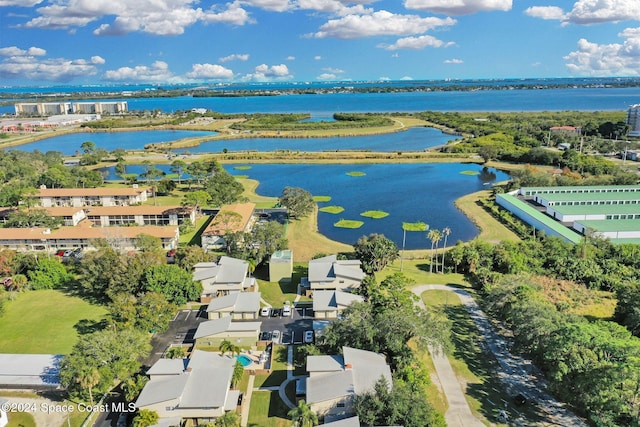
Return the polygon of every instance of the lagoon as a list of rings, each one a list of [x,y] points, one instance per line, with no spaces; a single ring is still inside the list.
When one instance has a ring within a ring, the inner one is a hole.
[[[19,150],[28,151],[38,150],[42,152],[53,151],[57,151],[61,152],[65,155],[73,155],[80,151],[80,146],[87,141],[91,141],[95,143],[97,148],[102,148],[108,151],[112,151],[118,148],[129,150],[142,150],[146,144],[174,141],[181,139],[188,138],[211,136],[216,134],[215,132],[197,131],[167,130],[151,130],[149,131],[105,132],[88,132],[68,134],[40,140],[35,142],[10,148]]]
[[[436,129],[422,127],[394,133],[364,136],[323,138],[249,138],[204,142],[198,146],[172,150],[176,153],[192,153],[221,152],[225,149],[232,151],[269,151],[284,150],[317,152],[322,151],[351,150],[364,150],[385,152],[406,151],[419,151],[436,146],[445,144],[449,141],[457,139],[457,136],[446,134]],[[60,151],[65,155],[73,155],[80,150],[81,144],[86,141],[93,141],[98,148],[103,148],[108,151],[120,148],[127,150],[142,150],[147,143],[176,141],[184,138],[210,136],[215,132],[180,131],[162,130],[160,131],[111,132],[80,133],[64,135],[14,147],[14,149],[28,151],[38,150],[44,152],[51,150]]]
[[[494,182],[509,179],[506,173],[492,169],[484,169],[480,164],[342,164],[338,165],[302,164],[246,164],[251,168],[239,170],[233,165],[225,165],[225,170],[234,175],[245,175],[260,182],[257,191],[260,195],[278,197],[285,186],[300,186],[315,195],[331,196],[331,202],[318,203],[320,207],[329,206],[341,206],[345,210],[338,214],[318,212],[318,231],[331,239],[350,244],[355,243],[359,237],[373,233],[382,233],[401,246],[403,234],[401,227],[402,223],[422,221],[437,229],[448,227],[452,230],[447,243],[453,244],[458,240],[468,241],[477,236],[480,230],[454,206],[454,201],[461,196],[487,188]],[[406,249],[421,249],[431,247],[424,232],[407,232]],[[356,229],[336,228],[333,224],[341,219],[364,221],[363,227]],[[364,217],[359,214],[372,210],[380,210],[390,213],[386,218],[377,219]],[[128,165],[127,173],[141,173],[142,166]],[[111,166],[107,179],[117,179]],[[162,170],[169,174],[169,165],[157,165]]]

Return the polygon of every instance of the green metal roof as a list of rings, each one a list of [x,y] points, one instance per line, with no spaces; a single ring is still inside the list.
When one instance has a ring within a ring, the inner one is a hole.
[[[539,192],[551,190],[556,190],[577,191],[594,190],[617,189],[635,189],[636,191],[640,191],[640,185],[630,186],[623,186],[612,185],[608,186],[565,186],[543,187],[522,187],[520,191]]]
[[[609,204],[607,205],[557,205],[548,207],[564,215],[591,214],[640,214],[640,204]]]
[[[640,192],[600,192],[598,193],[561,193],[539,194],[535,194],[540,198],[553,202],[564,201],[605,201],[620,200],[624,201],[629,200],[640,200]]]
[[[504,198],[515,207],[520,209],[524,212],[538,220],[551,229],[568,240],[574,243],[579,243],[582,239],[581,235],[570,229],[564,226],[560,223],[534,208],[527,203],[510,194],[497,194],[495,198]]]
[[[620,238],[616,239],[610,239],[610,242],[614,244],[634,244],[639,245],[640,243],[640,238]]]
[[[640,220],[581,220],[575,221],[575,224],[580,224],[587,227],[592,229],[597,232],[606,232],[629,231],[640,231]]]

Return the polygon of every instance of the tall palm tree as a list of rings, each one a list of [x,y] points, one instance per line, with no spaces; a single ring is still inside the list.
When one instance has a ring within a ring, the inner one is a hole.
[[[223,340],[220,344],[219,349],[221,353],[221,355],[223,355],[227,352],[229,352],[233,354],[235,351],[235,347],[231,341],[227,340]]]
[[[430,229],[428,233],[427,234],[427,238],[431,240],[431,252],[430,273],[434,272],[433,271],[434,257],[434,246],[440,240],[442,236],[440,231],[436,229]],[[437,252],[436,255],[435,253],[437,261]],[[437,271],[437,266],[436,268],[436,273]]]
[[[92,388],[99,384],[101,376],[98,370],[94,368],[85,367],[82,371],[78,373],[78,378],[77,376],[76,381],[82,389],[88,389],[90,400],[91,406],[94,406],[93,394],[92,393]]]
[[[293,426],[298,427],[312,427],[318,425],[319,421],[316,413],[312,411],[310,405],[306,404],[305,400],[301,399],[298,403],[297,407],[289,411],[288,414],[291,418],[293,422]]]
[[[442,232],[444,236],[443,253],[442,258],[441,272],[444,273],[445,249],[446,250],[447,243],[447,239],[451,232],[451,230],[449,227],[445,227],[442,231]]]
[[[215,427],[239,427],[241,422],[240,418],[237,412],[229,411],[220,417],[219,416],[215,422]]]

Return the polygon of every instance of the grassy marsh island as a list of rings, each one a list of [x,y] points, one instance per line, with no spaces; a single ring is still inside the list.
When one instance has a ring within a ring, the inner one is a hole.
[[[360,217],[361,216],[374,219],[381,219],[386,217],[389,216],[389,213],[384,211],[376,210],[369,210],[371,211],[367,211],[360,213]]]
[[[341,206],[328,206],[320,208],[319,207],[319,211],[327,213],[336,214],[342,213],[345,209]]]
[[[364,221],[353,220],[349,220],[341,219],[341,220],[335,223],[334,222],[334,227],[344,228],[355,229],[362,227],[363,224],[364,226]]]

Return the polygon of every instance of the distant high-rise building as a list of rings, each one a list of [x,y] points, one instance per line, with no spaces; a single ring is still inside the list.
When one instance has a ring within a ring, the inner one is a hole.
[[[629,132],[628,136],[635,137],[640,137],[640,104],[636,104],[630,106],[628,110],[626,123],[629,125]]]

